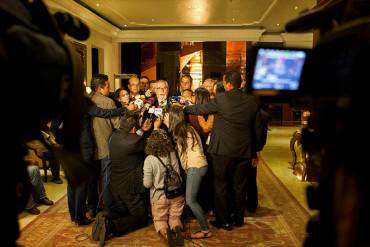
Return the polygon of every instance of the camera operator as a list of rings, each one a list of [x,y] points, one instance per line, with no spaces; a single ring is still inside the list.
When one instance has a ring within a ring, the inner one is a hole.
[[[19,227],[17,215],[24,207],[29,196],[30,184],[25,162],[23,158],[26,154],[26,142],[37,139],[42,140],[40,132],[41,124],[61,115],[63,123],[63,134],[62,139],[63,149],[54,147],[56,154],[64,159],[62,163],[67,179],[77,185],[89,178],[90,172],[80,157],[79,139],[82,127],[82,119],[87,110],[87,102],[84,96],[82,66],[77,54],[65,41],[63,35],[67,33],[72,37],[81,40],[86,40],[89,35],[89,29],[77,19],[67,14],[60,14],[58,19],[51,16],[41,0],[28,1],[18,0],[1,0],[0,5],[0,64],[1,82],[9,88],[18,88],[16,97],[27,103],[27,109],[21,112],[15,111],[8,106],[10,102],[14,102],[14,93],[2,94],[1,103],[4,107],[2,114],[8,120],[3,122],[3,139],[5,144],[3,150],[5,176],[1,181],[1,187],[6,188],[3,195],[7,202],[3,204],[4,210],[3,221],[4,225],[2,242],[3,246],[15,246],[19,233]]]
[[[215,207],[216,220],[209,222],[216,227],[231,230],[233,225],[240,228],[244,223],[244,215],[247,177],[248,167],[252,167],[252,161],[256,152],[255,140],[261,136],[262,132],[258,106],[254,96],[246,94],[240,90],[241,76],[239,72],[230,71],[225,73],[224,78],[225,93],[217,94],[215,100],[204,104],[188,106],[184,108],[185,113],[196,114],[194,115],[215,114],[214,125],[208,151],[212,155],[214,171]],[[233,200],[228,206],[228,197],[229,193],[226,188],[231,184],[232,190]],[[234,205],[231,211],[229,205]]]
[[[342,247],[357,246],[370,246],[368,223],[370,219],[369,203],[370,187],[366,165],[361,154],[366,153],[365,145],[360,145],[368,136],[367,130],[355,131],[364,124],[363,114],[368,111],[367,104],[361,101],[368,96],[363,86],[368,77],[368,60],[370,56],[370,0],[343,0],[330,2],[322,7],[307,13],[287,24],[286,30],[300,32],[318,28],[321,36],[316,47],[312,51],[305,64],[300,83],[298,102],[303,99],[308,102],[312,113],[307,126],[302,132],[302,142],[304,150],[309,154],[308,165],[320,164],[321,172],[318,187],[309,187],[307,191],[307,197],[310,208],[319,210],[318,214],[309,221],[307,228],[308,235],[304,246],[338,246]]]

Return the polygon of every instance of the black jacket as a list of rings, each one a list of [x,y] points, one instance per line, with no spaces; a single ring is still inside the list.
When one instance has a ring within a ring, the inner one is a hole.
[[[81,153],[83,160],[87,162],[92,162],[94,159],[95,143],[94,138],[92,134],[91,117],[111,118],[117,116],[122,116],[127,112],[127,108],[106,109],[100,108],[95,105],[91,105],[88,111],[88,114],[85,114],[83,121],[83,126],[80,139]]]
[[[120,129],[114,131],[109,142],[109,146],[112,169],[111,174],[110,189],[116,199],[123,199],[126,194],[135,194],[144,192],[143,181],[143,164],[145,156],[144,150],[145,146],[145,139],[137,134],[128,133]]]
[[[255,97],[247,94],[238,89],[230,90],[232,91],[217,94],[214,100],[205,104],[188,106],[184,109],[185,113],[200,115],[211,114],[215,114],[215,120],[210,142],[208,152],[212,154],[223,155],[231,157],[253,158],[258,150],[258,145],[256,140],[260,140],[262,133],[262,126],[259,108]]]

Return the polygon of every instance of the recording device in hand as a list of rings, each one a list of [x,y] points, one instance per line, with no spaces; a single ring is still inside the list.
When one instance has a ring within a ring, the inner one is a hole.
[[[256,47],[251,48],[250,56],[252,67],[249,72],[250,87],[248,92],[273,98],[285,95],[295,105],[311,111],[311,116],[308,122],[308,126],[302,130],[302,141],[303,149],[308,153],[307,166],[320,165],[320,174],[318,186],[308,186],[307,193],[308,206],[319,211],[309,222],[307,226],[307,237],[303,246],[370,246],[370,240],[368,236],[368,223],[370,219],[370,193],[369,174],[361,154],[367,153],[366,147],[360,144],[367,139],[368,135],[363,116],[368,110],[367,105],[363,102],[368,96],[363,83],[369,80],[369,69],[368,62],[370,55],[370,0],[332,0],[322,7],[315,9],[288,23],[286,28],[290,31],[305,32],[316,28],[320,30],[320,37],[315,47],[311,51],[288,48]]]

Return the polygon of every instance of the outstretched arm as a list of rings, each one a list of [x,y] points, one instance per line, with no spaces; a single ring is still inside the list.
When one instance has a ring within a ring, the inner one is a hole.
[[[115,116],[120,116],[124,115],[127,111],[127,109],[126,108],[122,108],[106,109],[95,106],[97,105],[92,105],[89,109],[88,114],[93,117],[108,118],[117,117]]]
[[[218,109],[216,101],[212,101],[208,103],[195,105],[187,106],[184,108],[184,112],[187,113],[195,115],[200,115],[213,114],[217,113]]]

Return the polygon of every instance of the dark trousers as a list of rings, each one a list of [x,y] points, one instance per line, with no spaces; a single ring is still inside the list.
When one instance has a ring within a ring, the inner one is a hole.
[[[60,162],[56,159],[54,154],[51,152],[47,152],[44,154],[44,158],[49,161],[49,165],[51,170],[52,178],[53,179],[60,179]]]
[[[100,161],[94,161],[94,173],[90,180],[88,181],[87,188],[87,208],[88,210],[92,210],[95,215],[97,212],[97,208],[99,200],[99,184],[100,174],[100,170],[101,164],[100,166]]]
[[[258,193],[256,177],[257,177],[257,167],[249,166],[248,165],[247,176],[247,190],[246,203],[246,207],[249,212],[255,212],[258,206]]]
[[[145,194],[127,194],[123,198],[118,196],[118,199],[114,200],[114,204],[109,208],[108,216],[112,223],[112,231],[115,236],[119,236],[130,231],[132,231],[147,225],[147,214],[145,202]]]
[[[231,214],[234,218],[234,221],[238,223],[244,220],[245,201],[247,188],[247,171],[249,166],[251,166],[251,159],[237,158],[220,155],[212,155],[213,161],[214,178],[215,200],[215,207],[216,221],[223,224],[230,223],[232,222]]]
[[[77,222],[82,220],[85,219],[86,208],[87,188],[88,184],[84,183],[76,187],[75,187],[69,183],[68,182],[67,190],[68,206],[71,219]]]

